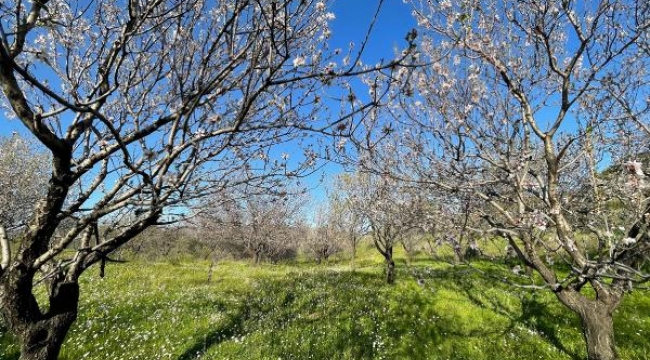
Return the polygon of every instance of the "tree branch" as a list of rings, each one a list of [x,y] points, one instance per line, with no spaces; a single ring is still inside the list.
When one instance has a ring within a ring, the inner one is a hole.
[[[0,225],[0,249],[1,253],[0,272],[8,268],[11,261],[11,256],[10,245],[8,237],[7,238],[5,227],[2,225]]]

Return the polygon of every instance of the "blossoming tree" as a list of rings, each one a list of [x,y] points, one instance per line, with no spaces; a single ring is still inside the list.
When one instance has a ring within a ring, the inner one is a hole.
[[[392,151],[382,153],[398,158],[391,170],[394,176],[443,189],[453,198],[455,193],[469,193],[486,205],[476,208],[483,221],[482,230],[502,238],[525,265],[536,273],[527,286],[545,288],[582,319],[588,359],[617,359],[612,316],[628,291],[650,278],[645,265],[650,248],[650,209],[646,179],[649,100],[648,46],[650,21],[648,3],[631,1],[518,1],[514,2],[461,0],[412,1],[422,40],[422,60],[431,64],[416,72],[405,72],[401,80],[418,91],[414,95],[410,90],[394,108],[393,133],[400,134],[386,144]],[[375,167],[390,161],[374,153]]]
[[[3,205],[0,209],[0,248],[3,255],[3,262],[0,266],[7,267],[10,256],[10,248],[9,239],[11,234],[23,228],[29,219],[35,203],[44,193],[46,185],[45,181],[49,170],[47,154],[37,149],[21,136],[16,133],[9,138],[0,138],[0,201]]]
[[[95,263],[104,264],[108,255],[150,226],[175,220],[187,212],[188,201],[244,183],[258,188],[277,176],[295,176],[313,164],[317,151],[306,149],[302,165],[274,156],[273,146],[299,138],[300,131],[342,134],[357,115],[381,103],[382,92],[366,102],[348,101],[331,113],[324,110],[323,87],[341,85],[345,94],[353,91],[339,78],[369,71],[393,71],[395,61],[372,69],[359,67],[358,56],[342,67],[344,53],[327,47],[328,23],[333,17],[324,2],[311,0],[249,1],[114,0],[102,2],[41,0],[37,1],[3,1],[0,5],[0,85],[3,96],[2,107],[51,153],[51,174],[46,188],[22,233],[17,248],[4,252],[0,269],[0,313],[21,346],[21,360],[56,359],[69,327],[77,317],[80,275]],[[47,284],[47,296],[40,301],[33,295],[36,284]],[[98,228],[113,228],[108,236],[99,236]]]
[[[396,281],[396,271],[393,250],[407,233],[417,227],[420,222],[422,199],[417,193],[417,189],[405,186],[390,176],[382,176],[374,173],[358,171],[352,175],[344,177],[340,183],[343,197],[352,211],[357,215],[367,228],[375,247],[384,259],[386,267],[385,271],[387,283],[392,284]]]

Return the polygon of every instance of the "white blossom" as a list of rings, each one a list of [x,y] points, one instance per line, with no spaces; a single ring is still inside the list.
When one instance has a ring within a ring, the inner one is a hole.
[[[642,168],[642,164],[638,161],[634,160],[635,161],[629,161],[624,164],[624,166],[628,173],[636,176],[640,178],[645,176],[645,175]]]
[[[636,243],[636,239],[634,238],[628,237],[621,239],[621,243],[626,246],[630,246]]]
[[[298,56],[293,59],[293,66],[296,67],[303,66],[307,63],[306,62],[305,58],[301,56]]]

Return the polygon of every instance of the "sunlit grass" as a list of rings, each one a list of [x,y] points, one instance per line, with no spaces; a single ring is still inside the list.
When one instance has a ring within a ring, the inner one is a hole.
[[[558,303],[551,294],[527,291],[512,287],[463,267],[420,259],[407,269],[400,258],[397,285],[384,285],[381,260],[369,251],[362,251],[355,273],[350,271],[347,258],[341,258],[320,266],[304,261],[292,264],[252,266],[243,262],[222,262],[215,266],[211,282],[207,283],[209,263],[146,263],[138,262],[108,266],[106,278],[100,279],[93,270],[83,278],[80,314],[62,350],[61,359],[176,359],[547,359],[580,359],[585,357],[578,319]],[[645,292],[636,292],[628,296],[616,315],[617,342],[623,359],[648,359],[650,354],[650,346],[645,340],[650,331],[650,299]],[[0,337],[0,359],[16,359],[17,348],[6,334]],[[491,271],[508,269],[479,261],[476,267]]]

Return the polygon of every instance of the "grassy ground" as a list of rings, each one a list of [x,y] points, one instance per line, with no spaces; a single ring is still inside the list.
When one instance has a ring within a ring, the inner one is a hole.
[[[408,269],[400,262],[397,285],[384,285],[380,259],[367,257],[356,272],[350,272],[346,262],[334,262],[317,267],[310,264],[266,265],[255,267],[240,262],[224,262],[214,268],[213,282],[207,283],[208,263],[155,264],[135,263],[108,266],[106,279],[100,279],[94,271],[83,278],[80,316],[70,333],[62,351],[61,359],[143,359],[425,359],[580,359],[585,357],[578,319],[558,304],[551,294],[514,289],[461,267],[454,267],[442,262],[418,261]],[[650,344],[645,340],[650,332],[650,297],[642,291],[628,296],[616,315],[617,342],[623,359],[650,359]],[[0,333],[0,359],[17,359],[17,347],[8,335]],[[494,266],[486,263],[478,266],[490,270]]]

